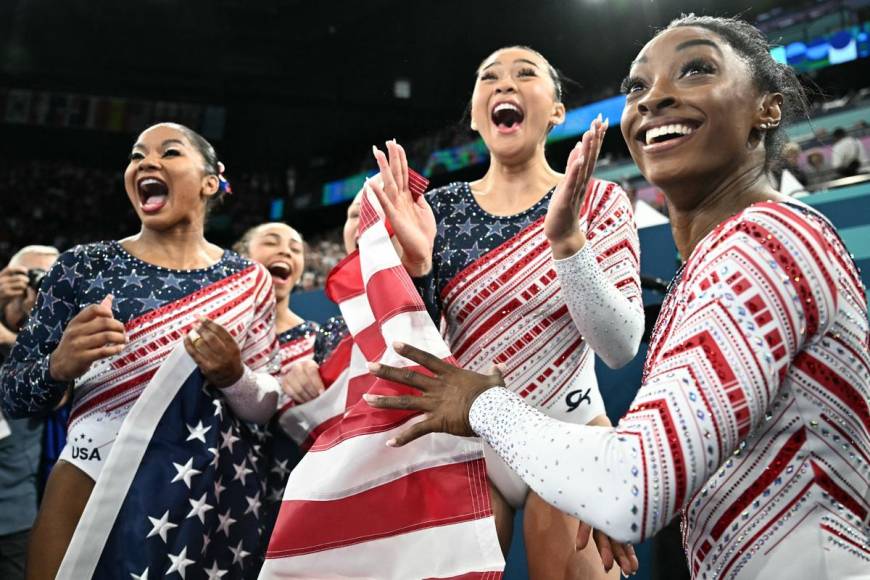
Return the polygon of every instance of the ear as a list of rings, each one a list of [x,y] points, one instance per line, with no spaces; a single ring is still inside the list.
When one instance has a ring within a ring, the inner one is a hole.
[[[219,178],[215,175],[207,175],[203,177],[202,186],[202,195],[208,198],[212,198],[218,193],[219,187]]]
[[[782,107],[784,100],[782,93],[768,93],[763,96],[759,105],[753,126],[759,130],[764,131],[772,129],[780,125],[782,118]]]
[[[555,103],[549,119],[549,123],[551,127],[563,124],[565,120],[566,114],[566,110],[565,105],[561,102]]]

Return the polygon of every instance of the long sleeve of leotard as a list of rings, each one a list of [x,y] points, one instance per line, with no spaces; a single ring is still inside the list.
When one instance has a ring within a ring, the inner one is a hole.
[[[241,350],[242,361],[244,367],[242,377],[234,384],[222,390],[232,410],[241,419],[258,423],[267,423],[277,410],[280,387],[277,377],[280,371],[279,348],[274,326],[275,310],[275,299],[272,287],[271,278],[263,266],[258,266],[262,271],[254,291],[254,314]]]
[[[547,502],[621,541],[639,542],[664,527],[744,440],[765,424],[765,415],[792,360],[808,341],[817,340],[832,324],[838,299],[831,254],[825,251],[817,230],[800,221],[781,217],[782,209],[752,208],[726,224],[696,250],[677,289],[671,320],[663,320],[650,352],[646,379],[628,413],[612,428],[582,426],[556,421],[529,407],[519,396],[503,388],[490,389],[478,397],[470,412],[471,427]]]
[[[90,277],[89,264],[84,254],[74,249],[62,254],[46,275],[39,291],[35,307],[25,326],[19,334],[8,359],[0,370],[0,402],[3,411],[8,417],[18,418],[43,415],[55,408],[69,387],[69,383],[56,381],[51,378],[49,371],[50,356],[59,343],[68,323],[80,310],[76,300],[78,281]]]
[[[613,183],[597,182],[591,190],[592,217],[586,231],[587,242],[581,250],[571,257],[553,261],[559,278],[563,297],[576,327],[595,353],[611,368],[619,368],[632,360],[637,352],[644,329],[644,317],[639,278],[639,240],[629,200],[624,191]]]

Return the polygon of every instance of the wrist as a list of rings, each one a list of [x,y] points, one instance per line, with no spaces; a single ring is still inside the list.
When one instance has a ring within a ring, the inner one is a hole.
[[[475,403],[483,393],[493,388],[497,388],[494,386],[484,386],[469,394],[466,407],[466,411],[464,415],[464,420],[466,432],[470,434],[476,433],[471,424],[471,413]]]
[[[552,252],[553,258],[557,260],[568,258],[578,253],[586,245],[586,236],[579,228],[569,234],[569,235],[549,240]]]
[[[412,278],[422,277],[429,273],[431,269],[431,260],[427,260],[417,261],[403,260],[403,266]]]
[[[54,352],[48,355],[47,373],[49,379],[57,383],[69,383],[73,381],[75,377],[68,378],[58,366],[55,360]]]
[[[225,379],[221,380],[218,382],[210,381],[214,387],[220,390],[225,390],[237,386],[245,380],[247,374],[251,372],[246,365],[242,365],[242,367],[234,372]]]

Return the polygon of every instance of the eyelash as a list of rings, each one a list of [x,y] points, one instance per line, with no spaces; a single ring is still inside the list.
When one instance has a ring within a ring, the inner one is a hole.
[[[680,74],[680,78],[684,78],[688,76],[695,76],[698,74],[711,74],[715,72],[715,66],[703,59],[693,59],[683,65]],[[643,81],[636,77],[627,77],[622,83],[620,89],[622,94],[629,94],[645,88]],[[689,74],[694,71],[698,71],[694,74]]]
[[[692,71],[697,71],[701,74],[711,74],[716,71],[714,66],[706,60],[698,58],[699,59],[693,59],[682,66],[681,73],[681,77],[690,76],[696,76],[688,74]]]
[[[132,152],[128,158],[131,161],[136,161],[144,159],[144,155],[140,152]],[[181,152],[175,149],[168,149],[163,153],[163,157],[172,156],[180,156]]]
[[[537,76],[535,70],[530,68],[525,68],[518,71],[517,75],[521,77],[532,77]],[[488,72],[481,75],[480,78],[481,81],[496,80],[497,76],[492,72]]]

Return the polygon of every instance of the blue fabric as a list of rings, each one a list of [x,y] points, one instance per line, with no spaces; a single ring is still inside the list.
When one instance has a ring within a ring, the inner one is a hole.
[[[68,388],[68,384],[52,380],[49,371],[49,355],[55,350],[69,321],[86,306],[101,302],[109,293],[114,296],[112,308],[116,319],[124,323],[166,304],[180,299],[249,266],[251,262],[227,250],[220,261],[207,268],[192,270],[173,270],[146,263],[126,252],[118,242],[112,241],[78,246],[61,254],[42,282],[34,311],[23,330],[19,334],[16,344],[0,372],[0,403],[6,416],[19,417],[46,415],[56,406]]]
[[[426,194],[426,199],[433,211],[437,227],[434,243],[432,270],[425,276],[414,279],[415,285],[420,293],[429,312],[437,326],[440,322],[442,306],[440,296],[443,289],[452,279],[482,256],[500,246],[546,214],[553,189],[548,192],[530,208],[509,216],[497,216],[484,211],[477,202],[467,182],[455,182]]]
[[[40,471],[38,491],[41,499],[50,473],[57,461],[66,443],[67,437],[67,426],[71,408],[71,402],[63,407],[53,412],[45,418],[44,426],[42,456]]]
[[[93,578],[105,580],[141,576],[147,567],[149,578],[163,578],[170,568],[172,557],[192,561],[183,576],[188,580],[206,578],[206,570],[211,568],[227,571],[222,580],[256,578],[263,559],[266,538],[263,533],[263,507],[265,476],[269,468],[259,448],[266,436],[261,430],[238,421],[216,390],[206,387],[201,372],[197,369],[186,380],[160,420],[108,537]],[[165,532],[165,542],[158,532],[148,537],[164,514],[173,526]],[[187,463],[198,472],[189,477],[190,487],[181,479],[173,480]],[[200,515],[193,513],[194,501],[204,501],[209,508]],[[203,434],[198,438],[191,429]],[[221,520],[227,522],[222,530]]]
[[[37,504],[38,474],[42,443],[43,424],[41,419],[7,419],[11,434],[0,440],[0,515],[0,535],[5,535],[30,529],[37,513]]]

